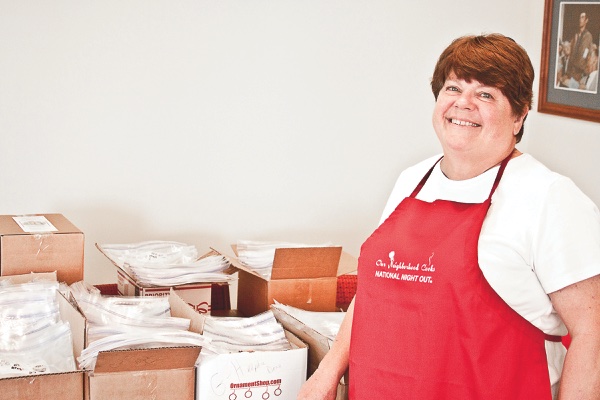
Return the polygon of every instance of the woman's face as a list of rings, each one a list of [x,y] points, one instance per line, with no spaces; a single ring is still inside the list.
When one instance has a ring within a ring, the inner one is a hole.
[[[455,155],[479,162],[487,160],[491,162],[499,162],[498,158],[505,154],[515,146],[516,142],[515,136],[522,126],[523,116],[514,116],[509,101],[498,88],[487,86],[475,80],[468,82],[451,74],[440,91],[435,106],[433,116],[433,125],[446,157]]]

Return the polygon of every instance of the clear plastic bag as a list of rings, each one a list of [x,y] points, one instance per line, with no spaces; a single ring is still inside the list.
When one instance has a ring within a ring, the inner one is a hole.
[[[76,370],[71,331],[68,323],[62,321],[58,323],[49,325],[44,329],[34,333],[2,341],[0,345],[0,378],[13,376],[32,375],[44,373],[50,373],[67,372]]]
[[[180,264],[192,262],[198,258],[198,253],[195,246],[173,241],[147,241],[138,243],[124,244],[104,244],[99,246],[106,256],[108,257],[120,267],[129,266],[140,266],[157,265]]]
[[[277,322],[272,311],[267,311],[256,316],[248,318],[224,318],[207,317],[204,326],[203,335],[211,339],[212,346],[226,352],[253,351],[270,351],[287,350],[291,348],[290,344],[285,335],[283,327]]]

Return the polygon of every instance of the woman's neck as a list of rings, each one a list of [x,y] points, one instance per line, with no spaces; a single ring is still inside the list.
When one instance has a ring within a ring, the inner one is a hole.
[[[504,159],[510,155],[511,159],[522,154],[519,150],[513,148],[511,149],[492,160],[487,159],[474,161],[457,157],[452,157],[445,154],[440,163],[440,167],[443,174],[448,178],[452,180],[464,180],[473,178],[500,164]]]

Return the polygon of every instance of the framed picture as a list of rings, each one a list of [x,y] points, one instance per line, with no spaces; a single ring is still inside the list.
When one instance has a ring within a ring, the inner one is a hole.
[[[546,0],[545,5],[538,111],[541,112],[592,121],[600,122],[600,87],[598,81],[599,65],[598,49],[600,42],[600,0],[590,1],[572,1]]]

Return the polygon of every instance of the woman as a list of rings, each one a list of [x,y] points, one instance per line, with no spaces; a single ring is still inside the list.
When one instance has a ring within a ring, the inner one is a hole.
[[[530,156],[515,149],[523,134],[523,123],[532,104],[533,67],[524,49],[511,39],[498,34],[457,38],[441,55],[434,70],[432,89],[436,102],[433,114],[434,128],[444,153],[420,163],[401,173],[385,209],[381,225],[362,246],[359,261],[358,289],[333,347],[301,390],[298,399],[334,399],[337,382],[349,366],[351,399],[600,399],[600,214],[596,206],[566,178],[552,172]],[[568,332],[572,339],[567,355],[560,338]]]

